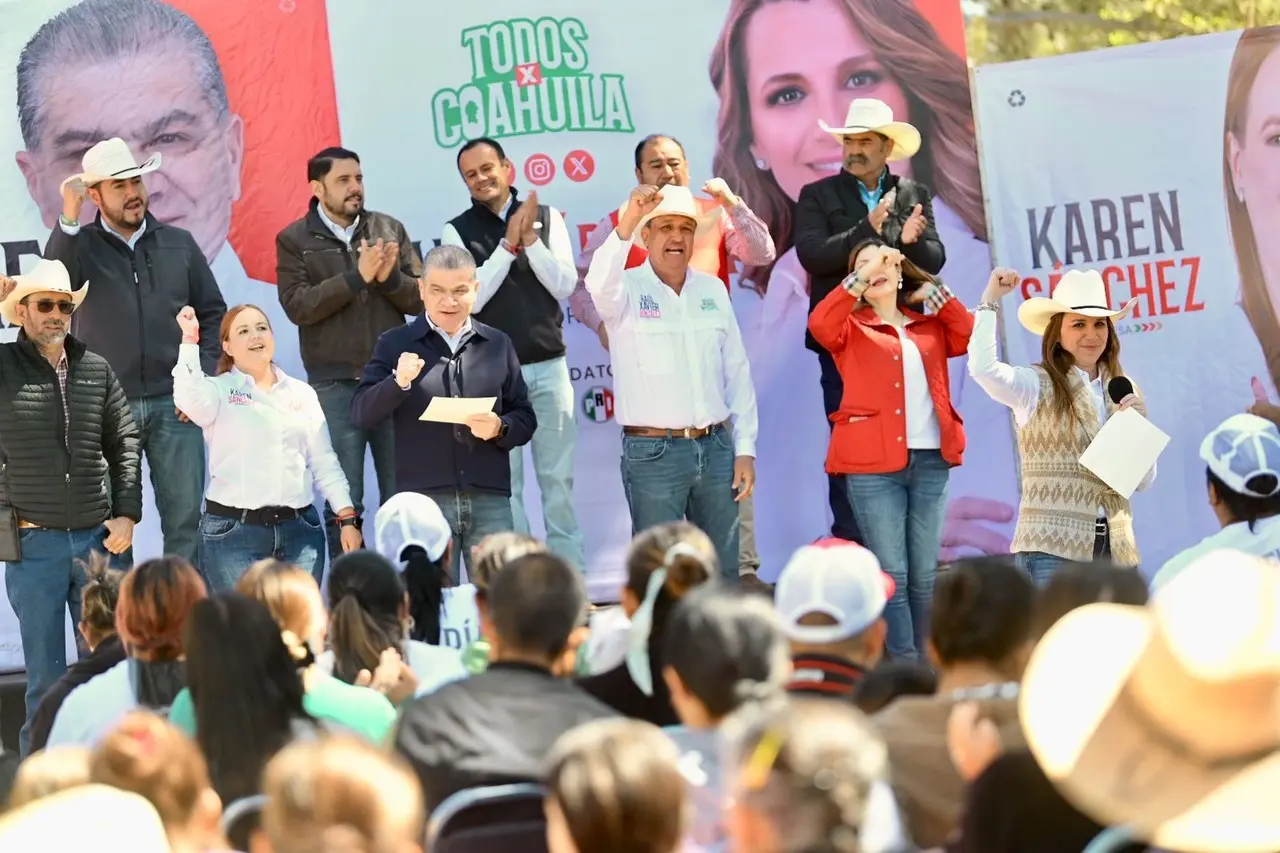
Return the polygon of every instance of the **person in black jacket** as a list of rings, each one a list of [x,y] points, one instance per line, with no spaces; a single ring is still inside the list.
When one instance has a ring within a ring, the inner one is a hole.
[[[877,99],[856,99],[849,106],[844,128],[832,128],[820,119],[819,126],[842,142],[844,150],[843,171],[805,186],[800,192],[795,213],[795,245],[798,259],[810,278],[810,311],[850,273],[852,248],[872,236],[899,250],[919,268],[935,276],[945,264],[945,251],[936,231],[929,188],[909,178],[892,175],[886,164],[891,161],[908,159],[920,149],[921,133],[910,124],[894,121],[891,107]],[[843,476],[829,476],[829,501],[834,519],[831,533],[836,538],[862,542],[848,499]],[[844,385],[831,355],[806,332],[806,346],[818,355],[825,410],[828,418],[840,408]]]
[[[205,450],[202,432],[174,407],[171,372],[177,360],[181,335],[172,319],[184,305],[193,306],[201,324],[205,370],[212,373],[219,355],[218,330],[226,308],[213,275],[194,237],[183,229],[161,223],[148,212],[149,195],[141,177],[161,167],[159,152],[140,165],[124,141],[115,137],[96,144],[83,156],[83,172],[63,182],[63,212],[46,245],[45,257],[63,262],[74,286],[92,280],[94,293],[75,314],[71,331],[92,351],[103,356],[117,375],[137,425],[141,448],[146,453],[166,550],[195,563],[200,538],[198,530],[205,473]],[[82,224],[79,218],[87,195],[99,210],[95,222]]]
[[[512,530],[510,451],[529,443],[537,424],[514,345],[507,335],[470,317],[479,287],[475,262],[469,250],[445,244],[427,252],[420,288],[426,311],[419,319],[382,334],[351,401],[351,419],[359,428],[370,429],[389,417],[394,425],[397,489],[425,493],[437,502],[459,542],[450,561],[453,578],[459,579],[459,555],[470,569],[472,548],[489,534]],[[491,410],[467,417],[464,424],[427,421],[420,418],[434,398],[496,398]]]
[[[123,567],[130,565],[133,527],[142,517],[139,436],[124,390],[106,360],[67,333],[73,312],[85,301],[87,287],[73,292],[67,271],[59,261],[40,261],[29,276],[0,277],[0,320],[23,327],[14,343],[0,344],[0,511],[15,523],[19,559],[3,564],[7,595],[18,619],[27,674],[26,721],[20,734],[20,747],[27,752],[33,716],[45,692],[66,671],[64,623],[68,609],[77,622],[81,614],[81,593],[86,579],[82,563],[95,551],[109,551]]]

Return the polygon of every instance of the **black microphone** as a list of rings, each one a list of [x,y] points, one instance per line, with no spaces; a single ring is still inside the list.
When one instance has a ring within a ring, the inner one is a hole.
[[[1134,387],[1131,381],[1127,377],[1119,376],[1111,379],[1108,384],[1107,389],[1109,396],[1115,404],[1119,405],[1124,398],[1134,393]]]

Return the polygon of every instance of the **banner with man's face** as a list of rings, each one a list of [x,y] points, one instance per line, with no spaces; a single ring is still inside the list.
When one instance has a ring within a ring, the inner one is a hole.
[[[976,302],[989,268],[958,0],[917,0],[916,5],[847,0],[660,0],[642,10],[584,0],[493,0],[485,4],[404,3],[393,0],[172,0],[24,0],[0,4],[0,89],[16,94],[18,120],[0,123],[0,148],[15,152],[11,167],[0,166],[0,243],[10,275],[33,263],[60,211],[59,185],[97,138],[121,135],[140,159],[161,151],[165,166],[146,178],[155,216],[191,231],[209,259],[228,305],[249,301],[269,309],[282,368],[303,377],[295,333],[274,300],[275,234],[306,210],[306,158],[339,142],[359,153],[366,181],[366,206],[398,217],[425,249],[470,201],[454,160],[463,140],[488,135],[505,146],[518,188],[563,211],[578,245],[601,219],[622,203],[637,180],[634,147],[647,133],[669,134],[684,144],[693,188],[719,174],[771,228],[781,256],[771,268],[734,280],[733,301],[750,356],[761,413],[755,531],[765,578],[773,578],[793,550],[830,530],[824,462],[828,438],[816,357],[802,346],[809,286],[792,247],[792,208],[801,187],[840,169],[840,144],[816,126],[819,119],[839,127],[852,98],[878,97],[925,131],[922,152],[892,169],[925,181],[935,189],[935,219],[950,258],[943,274],[968,303]],[[575,497],[587,548],[589,586],[595,598],[615,598],[632,529],[621,485],[609,357],[594,334],[567,313],[564,329],[579,421]],[[971,430],[966,466],[953,472],[947,545],[968,552],[1006,550],[1017,493],[1007,414],[967,382],[961,362],[954,362],[953,395]],[[139,559],[160,551],[158,520],[150,501],[134,542]],[[0,603],[0,667],[22,662],[10,616]],[[531,458],[526,460],[526,506],[535,534],[543,528]],[[372,470],[366,476],[366,506],[377,506]]]

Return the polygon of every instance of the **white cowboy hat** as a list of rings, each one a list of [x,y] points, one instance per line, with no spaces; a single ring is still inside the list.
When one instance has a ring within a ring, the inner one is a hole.
[[[74,307],[78,308],[87,294],[88,284],[87,280],[79,290],[72,290],[67,269],[60,261],[43,259],[34,266],[29,274],[14,276],[16,286],[10,295],[0,303],[0,318],[7,324],[16,326],[19,322],[15,315],[15,308],[22,300],[35,293],[48,292],[66,293],[70,295]]]
[[[1063,275],[1053,290],[1051,298],[1037,297],[1029,299],[1019,306],[1018,317],[1023,326],[1036,335],[1042,335],[1053,316],[1062,313],[1075,313],[1090,317],[1121,318],[1129,312],[1137,301],[1135,296],[1119,310],[1110,310],[1108,306],[1107,288],[1100,274],[1093,270],[1070,270]]]
[[[1218,550],[1205,555],[1156,592],[1148,607],[1102,603],[1086,605],[1064,616],[1039,642],[1025,671],[1020,692],[1020,718],[1028,746],[1050,781],[1075,807],[1105,826],[1122,826],[1152,846],[1187,853],[1264,853],[1280,849],[1280,812],[1274,801],[1280,786],[1280,576],[1275,565],[1243,553]]]
[[[77,178],[88,187],[108,180],[123,180],[147,174],[161,168],[162,156],[158,151],[140,165],[124,140],[117,137],[99,142],[90,148],[82,159],[82,172],[72,178]]]
[[[689,188],[675,185],[666,185],[659,190],[660,200],[658,205],[641,219],[636,228],[635,234],[638,238],[644,227],[652,220],[658,217],[676,215],[691,219],[695,224],[696,234],[702,234],[714,226],[720,219],[720,209],[717,207],[704,212]]]
[[[821,129],[842,141],[845,136],[869,132],[877,133],[892,140],[894,144],[887,160],[892,161],[906,159],[917,153],[921,146],[921,136],[918,130],[909,123],[895,121],[892,110],[885,102],[877,99],[855,99],[849,106],[843,127],[831,127],[819,118],[818,123]]]

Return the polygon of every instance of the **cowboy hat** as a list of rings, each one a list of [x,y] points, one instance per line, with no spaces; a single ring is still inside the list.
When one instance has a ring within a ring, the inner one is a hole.
[[[716,207],[704,212],[689,188],[675,185],[665,185],[658,192],[660,200],[657,206],[642,217],[636,228],[635,234],[641,234],[644,227],[653,219],[664,216],[683,216],[695,222],[696,234],[704,233],[716,224],[720,217],[720,208]]]
[[[1218,550],[1205,555],[1156,592],[1148,608],[1102,603],[1083,606],[1064,617],[1039,642],[1025,671],[1020,692],[1020,717],[1028,746],[1047,776],[1073,805],[1103,825],[1122,826],[1156,847],[1193,853],[1263,853],[1280,849],[1280,811],[1274,805],[1280,785],[1280,576],[1275,566],[1249,554]]]
[[[1138,300],[1135,296],[1119,310],[1108,309],[1107,288],[1100,274],[1093,270],[1070,270],[1063,275],[1053,290],[1051,298],[1035,297],[1027,300],[1018,308],[1018,317],[1023,326],[1034,334],[1043,335],[1052,317],[1061,313],[1075,313],[1090,317],[1118,319],[1127,314]]]
[[[819,118],[818,123],[821,129],[842,141],[845,136],[869,132],[877,133],[890,139],[894,144],[887,161],[907,159],[914,155],[921,148],[921,136],[918,130],[909,123],[895,121],[891,107],[879,99],[855,99],[849,106],[843,127],[831,127]]]
[[[160,168],[162,161],[161,152],[156,152],[142,164],[138,165],[135,157],[124,140],[117,137],[99,142],[90,148],[82,158],[82,172],[68,180],[78,179],[87,186],[110,180],[123,180],[147,174]]]
[[[34,266],[29,274],[15,276],[16,287],[0,304],[0,318],[8,325],[18,325],[19,321],[15,315],[15,308],[22,300],[35,293],[48,292],[66,293],[71,296],[73,306],[78,308],[87,294],[88,282],[84,283],[80,289],[72,291],[68,271],[61,261],[42,259]]]
[[[98,853],[157,853],[170,850],[163,824],[154,806],[138,794],[99,784],[71,788],[34,801],[0,818],[0,848],[9,851],[29,851],[50,847],[67,849],[87,847]]]

